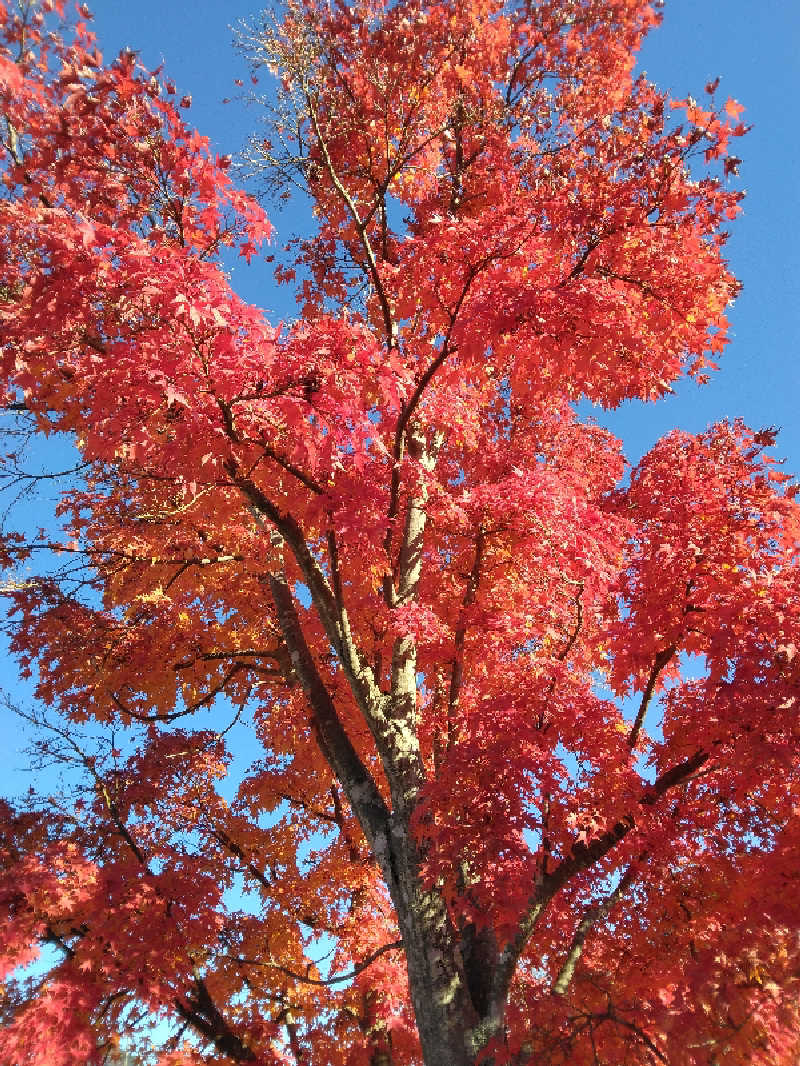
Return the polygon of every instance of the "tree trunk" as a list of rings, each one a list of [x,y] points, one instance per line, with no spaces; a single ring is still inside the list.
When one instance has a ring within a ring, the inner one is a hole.
[[[421,891],[417,849],[407,828],[393,819],[390,848],[392,880],[389,885],[403,939],[411,994],[425,1066],[473,1066],[476,1056],[470,1035],[479,1018],[471,999],[458,936],[450,920],[445,904],[438,893]]]

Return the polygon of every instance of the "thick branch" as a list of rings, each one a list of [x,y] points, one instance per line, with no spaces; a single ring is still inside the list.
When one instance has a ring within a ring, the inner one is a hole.
[[[397,575],[395,605],[402,606],[416,598],[422,566],[424,532],[427,521],[427,491],[423,485],[416,494],[412,495],[407,504],[403,536],[397,566]],[[424,461],[424,440],[415,436],[410,443],[416,457]]]
[[[215,1047],[217,1051],[238,1063],[257,1062],[257,1057],[231,1029],[217,1008],[202,978],[197,978],[195,984],[195,993],[186,998],[186,1003],[176,997],[173,1005],[180,1016]]]
[[[425,776],[418,738],[417,679],[417,650],[415,637],[409,632],[394,640],[392,652],[390,702],[391,724],[394,730],[393,740],[394,764],[388,776],[395,806],[410,809]],[[422,569],[425,531],[427,522],[427,489],[423,483],[408,499],[405,526],[397,566],[396,593],[393,586],[393,605],[400,606],[416,600]],[[412,455],[427,472],[433,469],[440,441],[438,436],[431,448],[427,447],[424,434],[420,431],[410,436],[409,447]]]
[[[229,460],[225,465],[234,484],[244,495],[256,515],[273,525],[290,549],[306,581],[314,604],[327,636],[339,658],[355,699],[374,735],[376,716],[379,712],[382,696],[370,668],[362,663],[353,639],[346,613],[339,604],[319,564],[307,544],[302,530],[294,517],[281,511],[278,507],[251,478],[241,472],[234,460]]]
[[[638,1037],[658,1060],[660,1062],[668,1066],[668,1061],[649,1036],[638,1026],[621,1017],[611,1008],[605,1014],[593,1016],[601,1022],[608,1020],[627,1029]]]
[[[449,323],[439,352],[420,378],[410,398],[401,411],[395,431],[393,450],[393,464],[391,476],[387,529],[384,543],[387,559],[391,557],[394,527],[399,511],[400,485],[400,469],[404,453],[406,438],[406,431],[428,385],[436,373],[457,347],[452,344],[452,334],[463,303],[475,279],[491,260],[490,256],[483,259],[469,270],[460,294],[453,309],[448,313]],[[387,579],[386,600],[390,605],[394,605],[394,591],[390,579]]]
[[[43,943],[56,947],[63,952],[64,958],[71,960],[75,958],[75,949],[67,943],[65,939],[61,936],[48,923],[43,934],[40,938]]]
[[[121,550],[109,548],[94,548],[87,546],[71,546],[65,543],[54,541],[32,541],[19,543],[13,546],[19,551],[49,551],[59,554],[71,554],[104,559],[113,559],[149,567],[156,566],[175,566],[184,570],[191,566],[204,567],[242,561],[244,556],[237,554],[223,554],[215,556],[155,557],[143,556]],[[37,479],[64,476],[62,473],[53,475],[36,475]]]
[[[110,692],[110,697],[121,714],[127,716],[136,721],[147,723],[157,722],[168,723],[193,714],[198,710],[213,703],[217,696],[224,693],[227,686],[237,674],[248,669],[256,669],[252,664],[235,662],[225,673],[219,684],[212,687],[205,695],[186,705],[180,710],[150,714],[135,711],[126,705],[118,693]]]
[[[601,241],[600,237],[596,235],[592,235],[589,239],[586,247],[565,279],[561,282],[559,287],[563,287],[567,285],[569,281],[573,280],[583,272],[587,261],[592,252],[597,248]]]
[[[308,699],[320,747],[332,771],[341,784],[374,854],[380,859],[386,857],[386,844],[389,822],[389,813],[373,779],[352,744],[338,716],[331,696],[323,682],[305,638],[290,589],[283,574],[270,573],[269,582],[279,621],[294,669]]]
[[[538,895],[550,898],[578,873],[589,868],[607,855],[637,825],[633,813],[627,813],[613,827],[587,844],[581,841],[573,844],[570,855],[561,861],[555,870],[545,876]],[[664,772],[643,794],[639,801],[640,805],[653,806],[670,789],[690,778],[710,757],[709,753],[700,750],[694,756]]]
[[[411,707],[410,714],[397,712],[402,701],[384,695],[378,686],[372,669],[363,663],[351,631],[346,609],[332,589],[316,558],[309,548],[299,524],[293,516],[285,513],[246,475],[241,472],[232,458],[226,466],[234,484],[245,496],[257,518],[264,519],[275,528],[275,537],[282,538],[292,553],[308,585],[312,600],[327,637],[338,657],[354,698],[373,737],[395,800],[414,794],[424,776],[417,738],[410,732],[416,707],[414,657],[400,650],[395,657],[396,664],[402,662],[403,683],[396,688]],[[284,620],[300,643],[293,647],[285,636],[288,649],[298,653],[307,666],[307,682],[321,698],[320,708],[333,705],[304,640],[292,597],[284,577],[272,574],[269,582],[284,589],[285,596],[279,592],[277,602],[283,603]],[[358,816],[363,828],[367,831],[361,812]],[[366,833],[371,847],[375,838]],[[346,777],[340,777],[342,784],[346,786]],[[348,792],[348,798],[353,805],[353,797]]]
[[[293,464],[281,456],[273,449],[265,444],[261,443],[262,449],[266,455],[299,481],[307,488],[316,495],[324,495],[324,490],[318,482]]]

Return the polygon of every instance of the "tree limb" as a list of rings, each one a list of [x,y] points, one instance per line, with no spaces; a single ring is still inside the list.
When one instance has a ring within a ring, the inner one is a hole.
[[[346,613],[336,602],[336,598],[317,560],[309,548],[302,530],[295,518],[281,510],[254,481],[240,470],[235,460],[229,459],[225,465],[233,483],[245,497],[256,515],[274,526],[291,551],[308,586],[313,602],[326,633],[340,661],[357,703],[375,737],[376,718],[380,713],[382,697],[371,669],[362,662],[353,639]]]
[[[671,645],[657,654],[641,699],[639,708],[628,738],[628,748],[634,748],[653,694],[659,675],[675,653],[675,645]]]
[[[269,576],[269,583],[278,618],[294,669],[307,696],[320,748],[333,773],[340,783],[373,851],[379,860],[387,858],[387,837],[389,825],[389,812],[372,777],[353,746],[338,716],[331,696],[321,678],[303,632],[292,595],[284,575],[271,572]],[[391,880],[391,871],[386,869],[387,880]]]
[[[230,1027],[216,1006],[202,978],[197,977],[195,981],[195,992],[184,1001],[176,996],[173,1003],[178,1014],[221,1053],[237,1063],[254,1063],[258,1061],[255,1054]]]
[[[577,964],[582,956],[585,941],[588,934],[595,925],[606,918],[611,910],[628,888],[636,875],[636,868],[629,866],[615,889],[602,901],[589,907],[580,921],[574,934],[566,957],[552,985],[553,994],[561,996],[565,994],[573,978]]]
[[[368,272],[378,299],[383,320],[387,346],[390,350],[398,345],[397,328],[387,294],[382,282],[375,255],[368,236],[366,223],[362,220],[352,197],[341,181],[329,153],[327,143],[320,126],[314,103],[309,89],[306,85],[304,92],[309,117],[320,151],[325,169],[337,194],[344,204],[352,219],[368,264]]]
[[[477,1039],[485,1044],[501,1025],[508,990],[519,959],[535,928],[549,903],[559,890],[575,876],[593,866],[613,850],[636,826],[635,814],[629,812],[620,818],[612,827],[589,842],[576,841],[568,853],[552,871],[541,876],[519,921],[516,935],[502,950],[492,982],[491,1006],[476,1032]],[[693,776],[710,759],[710,753],[701,749],[688,759],[664,772],[643,793],[639,800],[641,806],[654,806],[662,796],[672,788]]]

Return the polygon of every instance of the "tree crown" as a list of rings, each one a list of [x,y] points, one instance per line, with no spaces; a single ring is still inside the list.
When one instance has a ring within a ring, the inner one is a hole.
[[[44,704],[42,754],[79,768],[87,785],[82,797],[44,796],[2,810],[4,966],[11,973],[49,943],[60,959],[31,989],[14,983],[0,1048],[33,1064],[99,1061],[156,1015],[175,1025],[160,1062],[407,1064],[790,1061],[796,1053],[796,791],[798,512],[793,487],[768,453],[775,434],[733,421],[665,437],[630,471],[616,438],[576,413],[582,397],[606,406],[663,396],[684,373],[704,380],[727,343],[725,309],[738,291],[723,254],[725,226],[740,210],[729,141],[745,132],[736,100],[672,101],[633,71],[635,51],[659,15],[642,0],[541,0],[535,3],[294,3],[243,32],[253,64],[278,74],[270,138],[254,140],[249,156],[273,192],[298,185],[310,195],[317,224],[278,277],[297,286],[302,319],[278,328],[232,291],[221,252],[255,255],[272,231],[263,211],[180,115],[188,100],[126,53],[105,64],[86,22],[51,30],[61,6],[44,1],[16,12],[1,5],[0,98],[6,129],[0,208],[2,363],[9,413],[40,434],[71,433],[83,466],[58,503],[64,537],[6,529],[2,542],[15,650]],[[218,719],[201,716],[222,699],[250,724],[256,758],[229,804],[219,789],[231,757]],[[31,578],[21,570],[56,547],[70,561]],[[330,972],[313,961],[321,943],[331,947]]]

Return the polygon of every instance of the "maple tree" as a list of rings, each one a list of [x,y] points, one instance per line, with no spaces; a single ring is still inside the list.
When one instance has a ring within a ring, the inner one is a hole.
[[[633,71],[636,49],[659,16],[644,0],[357,0],[350,6],[302,0],[250,27],[247,46],[256,71],[278,74],[273,131],[251,154],[278,193],[298,184],[312,197],[316,226],[277,273],[298,288],[300,321],[277,327],[232,292],[222,253],[259,254],[271,225],[181,113],[190,102],[128,52],[105,64],[82,8],[71,26],[57,0],[1,6],[0,97],[5,125],[0,214],[0,322],[8,420],[37,435],[70,434],[82,460],[57,509],[64,536],[6,528],[1,542],[15,653],[36,684],[42,756],[81,771],[83,788],[0,805],[3,990],[1,1061],[59,1066],[114,1060],[121,1039],[163,1039],[151,1056],[164,1066],[219,1062],[340,1066],[787,1063],[799,1055],[798,726],[799,523],[793,485],[769,453],[775,433],[731,422],[665,437],[631,470],[613,434],[578,416],[577,401],[657,400],[685,373],[703,380],[726,345],[726,308],[738,290],[723,255],[724,227],[739,211],[729,141],[745,132],[737,101],[672,101]],[[208,708],[221,698],[252,726],[253,762],[227,803],[228,737]],[[25,971],[46,944],[54,962]],[[20,454],[5,456],[15,484]]]

